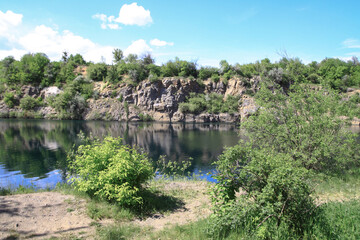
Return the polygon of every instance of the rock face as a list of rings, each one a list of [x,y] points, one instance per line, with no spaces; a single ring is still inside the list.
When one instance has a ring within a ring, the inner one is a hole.
[[[97,97],[87,100],[87,108],[81,117],[86,120],[104,120],[127,121],[140,121],[151,118],[156,121],[167,122],[182,122],[205,123],[223,122],[228,123],[238,123],[244,117],[246,117],[255,112],[257,108],[252,98],[245,95],[249,84],[249,80],[237,78],[230,79],[227,83],[221,82],[216,83],[209,80],[200,83],[196,80],[179,77],[167,77],[155,82],[143,81],[136,86],[128,85],[124,83],[115,87],[103,82],[95,82],[94,87]],[[202,113],[197,115],[191,114],[184,114],[178,110],[179,104],[185,101],[191,92],[207,94],[214,93],[222,94],[225,98],[230,95],[239,96],[239,111],[233,114],[223,113],[216,114]],[[21,90],[23,95],[28,95],[34,97],[40,96],[45,99],[51,96],[55,96],[63,92],[57,87],[48,87],[41,90],[37,87],[29,86],[23,86]],[[37,109],[38,113],[45,118],[56,118],[56,111],[52,108],[48,106]],[[0,110],[9,111],[1,100],[0,102]]]
[[[243,83],[238,83],[236,79],[229,81],[228,87],[222,82],[216,83],[209,81],[205,81],[204,84],[200,84],[195,80],[177,77],[168,77],[156,82],[142,81],[137,87],[131,86],[121,85],[117,90],[110,90],[106,88],[103,83],[97,83],[96,89],[100,92],[99,100],[89,100],[89,111],[85,114],[84,119],[104,119],[120,121],[140,121],[144,115],[150,116],[153,120],[163,122],[191,122],[195,123],[218,122],[235,123],[240,121],[241,115],[240,113],[231,114],[225,113],[216,114],[202,113],[198,115],[188,114],[184,114],[177,110],[180,102],[184,102],[191,92],[208,94],[214,92],[220,94],[242,96],[245,88]],[[108,98],[112,95],[117,97],[118,101]],[[116,91],[115,95],[110,91]]]
[[[40,96],[44,99],[48,98],[50,96],[55,96],[61,93],[62,93],[62,89],[61,91],[58,87],[54,86],[50,86],[52,87],[47,87],[43,89],[40,93]]]

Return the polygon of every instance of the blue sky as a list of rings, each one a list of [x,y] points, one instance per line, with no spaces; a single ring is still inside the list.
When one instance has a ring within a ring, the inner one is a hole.
[[[140,55],[146,52],[150,52],[158,65],[176,57],[196,62],[200,65],[218,66],[220,60],[225,59],[232,64],[237,63],[248,63],[268,57],[274,62],[280,59],[279,53],[287,53],[289,57],[298,57],[305,63],[315,60],[320,61],[326,57],[335,57],[346,60],[354,56],[360,57],[360,19],[359,15],[360,1],[337,1],[333,0],[321,1],[217,1],[213,0],[201,1],[190,0],[174,1],[147,0],[141,1],[119,1],[44,0],[0,1],[0,59],[11,54],[17,58],[28,52],[43,52],[53,60],[60,60],[63,50],[73,54],[81,53],[87,61],[97,62],[104,60],[110,64],[112,60],[112,49],[121,48],[126,54],[133,53]]]

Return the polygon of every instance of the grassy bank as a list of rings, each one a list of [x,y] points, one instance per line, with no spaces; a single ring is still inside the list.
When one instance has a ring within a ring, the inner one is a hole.
[[[144,207],[140,210],[126,209],[99,199],[89,198],[86,194],[76,191],[70,186],[65,184],[57,186],[53,191],[72,195],[81,200],[86,200],[86,214],[93,219],[93,226],[97,227],[95,239],[254,239],[255,236],[250,235],[239,230],[231,232],[225,236],[208,236],[208,228],[210,209],[210,202],[208,196],[208,188],[210,183],[192,180],[153,180],[148,183],[148,190],[144,196]],[[340,178],[334,177],[316,181],[316,196],[325,217],[322,221],[314,222],[312,231],[304,235],[304,239],[360,239],[360,205],[359,196],[360,178],[357,174]],[[25,194],[48,190],[38,190],[21,186],[15,190],[1,189],[0,195]],[[274,239],[292,239],[280,229]],[[99,224],[105,219],[108,224]]]

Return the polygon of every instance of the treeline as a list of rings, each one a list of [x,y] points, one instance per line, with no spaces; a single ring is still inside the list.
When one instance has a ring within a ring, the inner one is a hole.
[[[112,65],[108,65],[104,63],[98,63],[86,62],[80,54],[70,55],[64,52],[61,61],[50,61],[46,55],[41,53],[31,54],[24,55],[19,61],[10,56],[3,59],[0,63],[0,82],[10,85],[34,85],[45,87],[53,85],[60,86],[64,84],[72,82],[77,76],[81,74],[81,68],[86,67],[86,78],[96,81],[105,81],[114,84],[124,81],[135,85],[144,80],[156,81],[164,77],[188,77],[200,80],[205,80],[210,79],[215,82],[221,81],[226,84],[229,79],[233,77],[241,77],[250,79],[255,76],[259,76],[265,80],[270,80],[278,84],[285,86],[295,83],[308,83],[319,84],[340,91],[344,91],[349,87],[360,87],[360,64],[357,58],[353,56],[352,60],[346,62],[335,58],[327,58],[319,62],[314,61],[309,64],[303,64],[300,59],[284,57],[277,62],[273,63],[267,58],[257,62],[248,64],[237,64],[231,65],[225,60],[220,61],[219,67],[199,67],[196,63],[183,60],[176,58],[160,66],[155,64],[151,55],[147,54],[141,57],[131,54],[125,57],[120,49],[115,49],[113,52],[114,60]]]

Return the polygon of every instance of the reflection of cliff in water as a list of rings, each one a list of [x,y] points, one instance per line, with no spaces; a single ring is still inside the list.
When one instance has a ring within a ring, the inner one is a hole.
[[[208,165],[220,155],[224,146],[232,146],[237,143],[239,138],[237,134],[237,127],[233,125],[217,124],[182,124],[152,123],[148,124],[140,123],[125,124],[114,122],[87,122],[87,127],[91,133],[98,137],[108,134],[115,137],[119,137],[123,138],[126,144],[135,145],[145,150],[153,160],[157,160],[160,155],[166,155],[169,160],[178,161],[191,157],[195,159],[196,165],[200,166],[204,165]]]
[[[66,154],[78,140],[78,134],[82,131],[87,136],[91,135],[101,138],[107,135],[123,138],[125,143],[131,145],[135,145],[145,150],[153,160],[157,160],[160,155],[166,155],[169,160],[178,161],[192,157],[195,163],[193,167],[202,168],[208,166],[222,151],[224,146],[231,146],[237,143],[239,137],[237,135],[237,127],[233,125],[205,124],[178,124],[156,123],[145,124],[96,121],[60,121],[38,120],[0,120],[0,163],[7,171],[20,171],[28,177],[45,177],[47,173],[55,169],[61,169],[64,174],[66,171]]]
[[[62,121],[24,120],[0,120],[0,163],[7,171],[19,171],[27,177],[46,177],[47,173],[55,169],[62,169],[65,173],[66,165],[66,152],[70,150],[77,135],[80,130],[73,126],[70,121],[65,123]]]

